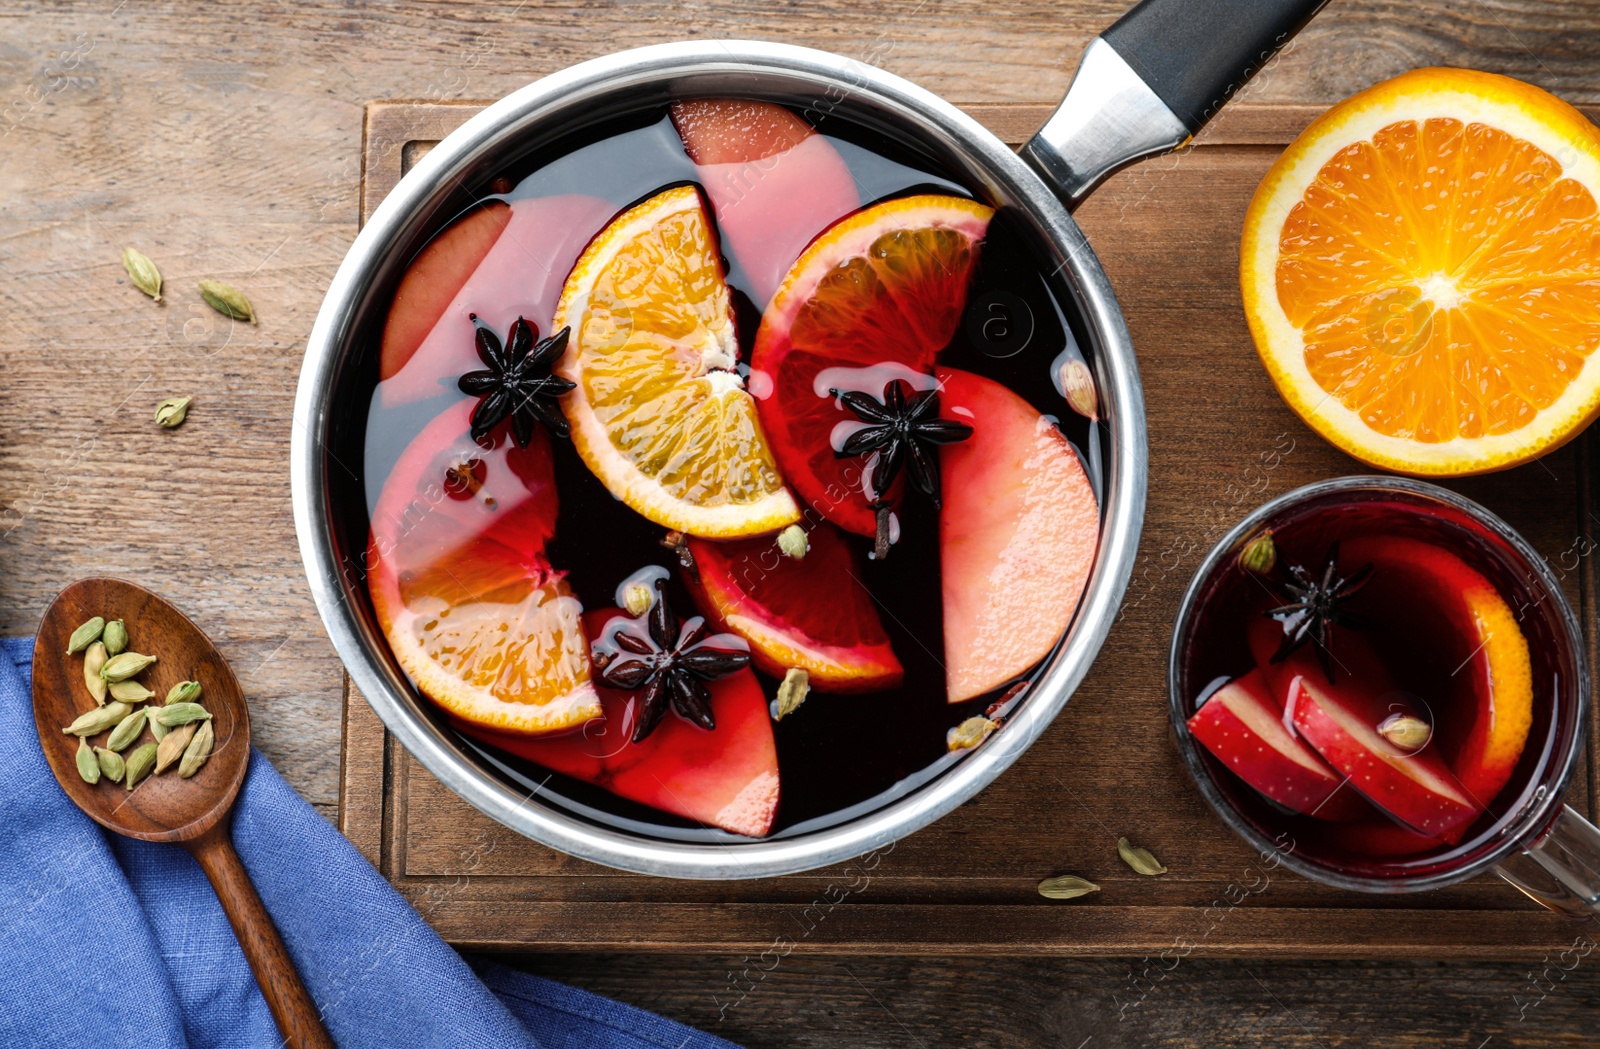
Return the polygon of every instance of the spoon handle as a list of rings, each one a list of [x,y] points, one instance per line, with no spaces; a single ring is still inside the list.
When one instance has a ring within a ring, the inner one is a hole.
[[[319,1011],[300,980],[284,944],[231,843],[227,818],[185,845],[208,875],[288,1049],[334,1049],[334,1045],[321,1020]]]

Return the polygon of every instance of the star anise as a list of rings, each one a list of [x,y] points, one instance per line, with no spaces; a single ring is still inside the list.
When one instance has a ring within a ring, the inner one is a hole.
[[[574,387],[574,383],[553,374],[551,370],[566,348],[570,329],[564,328],[547,339],[537,340],[537,330],[521,316],[513,323],[504,346],[492,330],[479,326],[476,331],[476,348],[487,369],[462,374],[457,384],[464,393],[482,397],[471,416],[471,435],[480,441],[509,416],[512,432],[520,448],[529,446],[536,422],[542,422],[552,433],[566,438],[570,427],[555,400]]]
[[[1310,640],[1315,642],[1317,659],[1331,683],[1335,678],[1332,648],[1334,626],[1365,629],[1367,620],[1342,606],[1369,582],[1373,574],[1373,566],[1368,564],[1349,576],[1340,576],[1338,564],[1339,542],[1333,542],[1320,573],[1315,575],[1296,563],[1287,566],[1288,579],[1280,578],[1272,584],[1286,603],[1265,611],[1265,615],[1279,621],[1283,627],[1283,639],[1270,661],[1280,663]]]
[[[607,687],[642,691],[641,707],[631,740],[639,744],[655,729],[669,706],[680,716],[705,729],[715,729],[706,682],[732,673],[749,665],[750,653],[712,645],[710,628],[701,616],[682,624],[668,605],[663,579],[655,582],[656,599],[642,616],[624,621],[608,634],[619,650],[614,654],[595,653],[598,681]]]
[[[869,493],[881,500],[904,464],[909,466],[910,481],[939,507],[941,500],[939,468],[933,453],[934,446],[966,440],[974,432],[970,426],[938,417],[939,400],[937,388],[906,395],[906,384],[897,379],[886,385],[882,402],[863,392],[832,390],[828,391],[867,425],[849,435],[835,453],[838,458],[876,454],[868,481]]]

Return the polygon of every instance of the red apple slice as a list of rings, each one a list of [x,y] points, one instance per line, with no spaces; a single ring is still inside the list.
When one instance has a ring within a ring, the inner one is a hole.
[[[423,248],[412,261],[397,288],[382,334],[380,357],[380,380],[390,380],[408,363],[504,231],[511,218],[511,207],[500,201],[492,201],[454,222]]]
[[[1226,767],[1259,792],[1279,804],[1304,814],[1332,821],[1351,820],[1376,814],[1347,786],[1344,778],[1284,726],[1277,703],[1272,699],[1263,672],[1255,670],[1230,683],[1208,698],[1187,722],[1190,733]]]
[[[503,338],[520,315],[546,336],[567,274],[588,242],[616,214],[615,206],[592,196],[569,194],[491,203],[456,221],[421,251],[402,278],[385,325],[380,353],[380,398],[385,406],[404,404],[455,390],[460,374],[484,367],[476,354],[473,314]]]
[[[740,99],[702,99],[673,103],[671,115],[713,207],[723,242],[744,273],[754,305],[763,310],[790,267],[817,234],[861,206],[856,184],[847,166],[829,141],[803,120],[776,104]]]
[[[454,726],[467,735],[556,771],[657,809],[739,834],[760,838],[771,831],[779,802],[778,762],[767,699],[755,674],[747,669],[709,683],[716,729],[705,731],[669,711],[645,741],[631,743],[638,694],[597,686],[604,714],[575,732],[556,737],[532,738],[498,734],[452,719]],[[610,619],[625,614],[616,608],[584,616],[587,632],[592,640]]]
[[[1369,800],[1398,821],[1419,832],[1454,843],[1477,816],[1480,808],[1466,793],[1431,743],[1416,752],[1405,752],[1378,735],[1377,726],[1395,713],[1397,698],[1383,696],[1353,677],[1331,685],[1319,674],[1298,674],[1291,683],[1289,695],[1294,725],[1300,736]]]
[[[948,702],[962,702],[1001,686],[1045,657],[1070,624],[1094,560],[1100,533],[1096,498],[1075,452],[1054,424],[1025,400],[997,382],[955,369],[938,368],[941,416],[970,424],[975,431],[968,440],[939,449],[943,502],[940,518],[945,657]]]

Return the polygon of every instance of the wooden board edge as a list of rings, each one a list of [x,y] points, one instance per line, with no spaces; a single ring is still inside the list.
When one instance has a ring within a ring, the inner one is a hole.
[[[383,821],[388,804],[388,783],[385,771],[386,729],[346,673],[342,674],[344,685],[338,828],[372,864],[380,869]]]
[[[884,905],[845,903],[832,908],[746,904],[661,904],[613,902],[605,905],[603,922],[590,905],[454,899],[449,891],[401,889],[446,940],[460,949],[483,951],[710,953],[756,954],[771,950],[825,954],[1073,956],[1084,957],[1226,957],[1515,960],[1537,958],[1568,945],[1582,928],[1559,914],[1527,910],[1447,910],[1253,907],[1248,899],[1235,908],[1112,906]]]

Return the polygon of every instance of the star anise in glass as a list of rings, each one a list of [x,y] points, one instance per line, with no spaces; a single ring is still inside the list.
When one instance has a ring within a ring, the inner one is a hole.
[[[624,621],[608,634],[619,651],[611,655],[596,653],[597,679],[605,687],[642,691],[640,712],[631,739],[638,744],[655,729],[669,706],[680,716],[705,729],[715,729],[706,682],[726,676],[749,665],[749,652],[711,645],[711,631],[704,618],[697,617],[683,624],[670,608],[662,580],[655,582],[655,600],[642,616]]]
[[[1318,661],[1331,683],[1335,677],[1332,643],[1334,626],[1362,629],[1369,625],[1366,619],[1343,606],[1369,582],[1373,574],[1373,566],[1368,564],[1349,576],[1339,575],[1339,542],[1333,542],[1320,573],[1316,574],[1297,564],[1287,565],[1287,578],[1280,577],[1272,583],[1285,603],[1266,611],[1264,615],[1279,621],[1283,627],[1283,637],[1271,661],[1275,663],[1281,662],[1309,641],[1314,642]]]
[[[876,454],[868,481],[869,494],[881,499],[905,464],[912,484],[930,498],[936,507],[941,504],[940,477],[933,447],[968,439],[974,431],[970,426],[938,417],[939,399],[937,388],[906,394],[907,385],[901,380],[891,381],[885,388],[883,401],[860,391],[828,391],[866,425],[849,435],[835,453],[838,458]]]
[[[505,345],[488,327],[476,327],[476,350],[488,369],[469,372],[461,376],[457,384],[463,393],[482,397],[471,415],[471,436],[479,442],[509,416],[512,432],[519,446],[527,448],[537,422],[542,422],[552,433],[566,438],[569,426],[556,400],[575,386],[571,381],[552,374],[552,367],[565,350],[571,329],[565,328],[546,339],[537,340],[537,329],[521,316],[512,325]]]

